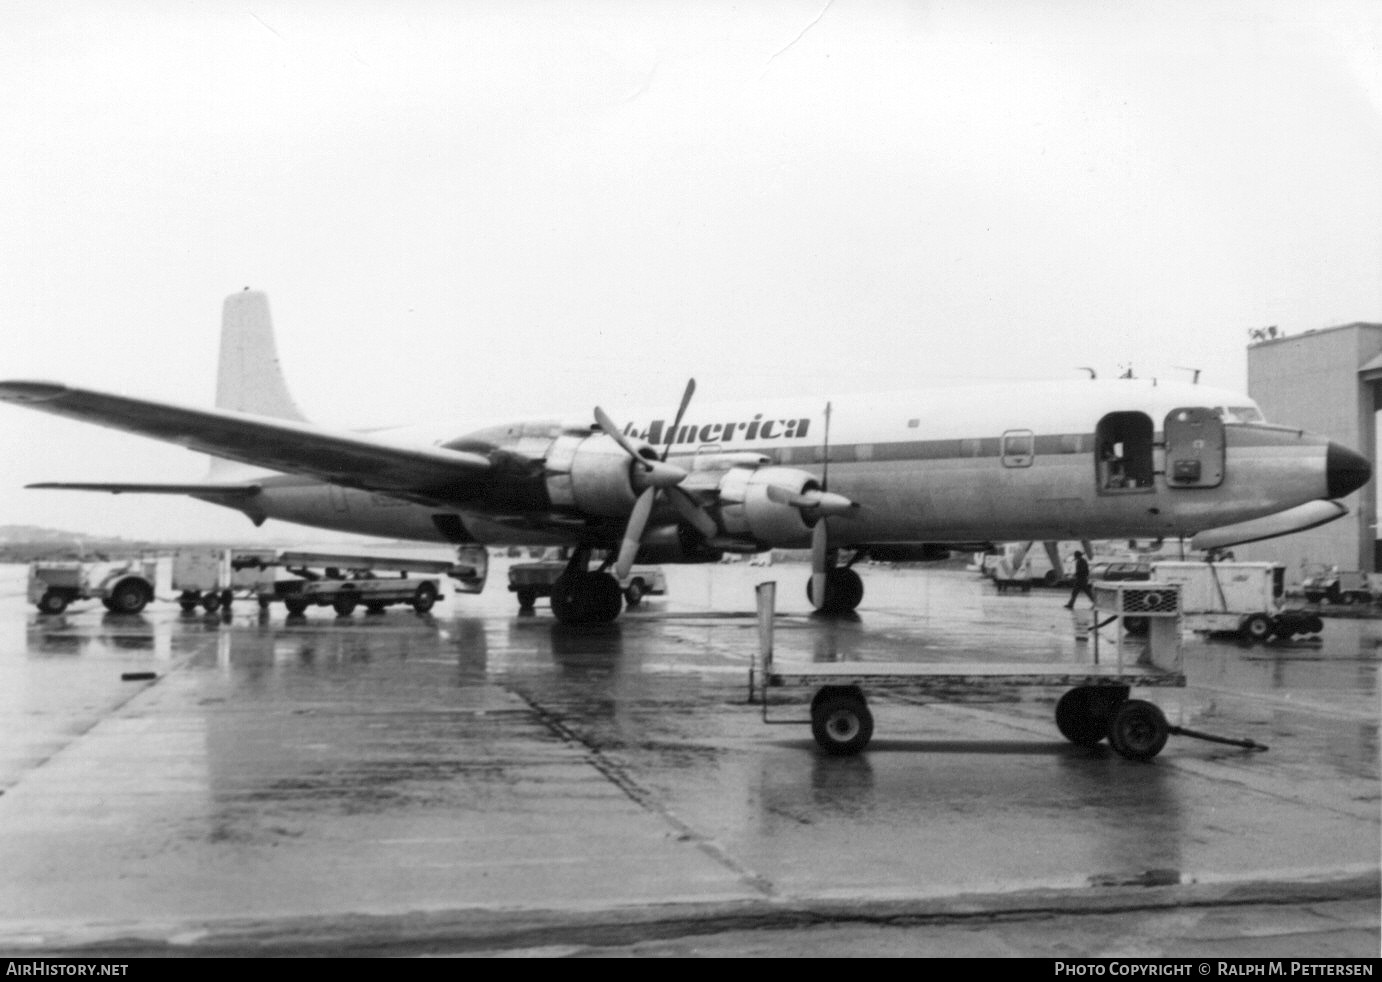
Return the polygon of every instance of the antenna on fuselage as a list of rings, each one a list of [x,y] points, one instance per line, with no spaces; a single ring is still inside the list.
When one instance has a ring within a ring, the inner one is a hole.
[[[1192,373],[1192,384],[1197,384],[1201,373],[1201,369],[1185,366],[1172,366],[1179,370],[1187,371]]]
[[[1094,367],[1086,366],[1078,366],[1079,370],[1083,370],[1088,372],[1091,380],[1097,380],[1097,373]]]

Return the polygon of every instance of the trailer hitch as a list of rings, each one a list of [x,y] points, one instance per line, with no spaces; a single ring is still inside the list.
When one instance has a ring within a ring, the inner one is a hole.
[[[1169,726],[1168,731],[1171,735],[1185,736],[1211,742],[1235,746],[1250,750],[1265,751],[1269,749],[1266,745],[1258,743],[1250,739],[1237,739],[1217,736],[1177,726]]]

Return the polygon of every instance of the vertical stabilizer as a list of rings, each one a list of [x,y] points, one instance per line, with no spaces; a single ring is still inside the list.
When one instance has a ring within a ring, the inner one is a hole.
[[[224,301],[216,396],[216,407],[295,421],[306,421],[288,390],[277,352],[266,293],[246,289],[230,296]],[[213,456],[209,473],[213,479],[225,477],[243,466]]]
[[[230,296],[224,301],[216,402],[216,407],[295,421],[306,421],[289,393],[277,353],[266,293],[246,289]]]

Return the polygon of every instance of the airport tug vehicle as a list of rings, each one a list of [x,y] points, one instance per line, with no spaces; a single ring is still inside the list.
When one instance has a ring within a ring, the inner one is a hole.
[[[1095,584],[1095,609],[1076,613],[1077,638],[1092,638],[1091,661],[1071,664],[858,662],[781,663],[773,659],[774,582],[758,585],[759,656],[749,673],[749,700],[761,704],[764,723],[807,723],[798,719],[769,719],[771,689],[814,687],[809,720],[816,743],[827,754],[844,755],[861,752],[872,739],[874,723],[864,690],[899,689],[929,693],[939,700],[962,688],[984,685],[1066,687],[1055,707],[1055,727],[1069,742],[1092,748],[1106,739],[1116,752],[1129,760],[1146,761],[1160,753],[1170,735],[1184,735],[1261,751],[1268,748],[1252,741],[1223,738],[1171,725],[1155,703],[1129,697],[1133,687],[1184,687],[1179,586],[1147,582]],[[1112,653],[1100,652],[1100,628],[1116,625]],[[1125,619],[1144,618],[1145,631],[1135,636],[1125,629]]]
[[[53,615],[63,613],[71,602],[89,599],[99,599],[104,607],[112,613],[139,614],[154,597],[156,578],[156,561],[151,559],[136,559],[121,562],[103,561],[39,561],[29,565],[27,597],[41,613]]]

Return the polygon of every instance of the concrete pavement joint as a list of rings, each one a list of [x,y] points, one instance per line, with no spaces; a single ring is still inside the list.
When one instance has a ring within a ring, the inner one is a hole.
[[[745,867],[716,844],[670,811],[657,800],[654,794],[631,777],[624,768],[565,724],[558,716],[517,688],[505,686],[508,691],[523,701],[546,727],[569,744],[581,747],[593,767],[641,808],[657,816],[676,830],[680,840],[694,843],[699,850],[735,874],[746,886],[768,898],[774,897],[776,892],[771,880]]]

